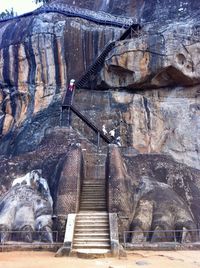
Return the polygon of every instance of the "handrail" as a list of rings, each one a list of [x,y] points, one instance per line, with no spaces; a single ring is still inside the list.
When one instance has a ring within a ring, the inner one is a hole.
[[[115,41],[110,42],[107,46],[106,45],[100,55],[97,57],[93,64],[89,67],[87,71],[79,80],[76,84],[76,88],[79,88],[85,85],[86,81],[87,82],[91,75],[96,74],[102,66],[104,62],[106,57],[115,45],[116,41],[120,41],[123,40],[129,36],[132,30],[133,29],[138,31],[141,28],[139,24],[133,24]],[[97,133],[98,142],[98,148],[99,146],[99,139],[100,137],[106,142],[109,144],[113,142],[113,139],[109,138],[104,134],[102,130],[97,127],[84,115],[73,105],[71,100],[67,101],[66,97],[67,95],[66,94],[63,102],[62,105],[62,110],[68,108],[69,110],[68,112],[70,116],[70,110],[73,112],[85,123],[94,131]]]
[[[125,249],[127,248],[127,244],[128,237],[129,235],[129,239],[131,235],[139,234],[138,235],[139,238],[141,233],[142,233],[148,238],[148,236],[155,234],[162,234],[166,235],[166,241],[161,241],[160,243],[164,242],[168,242],[167,239],[170,239],[174,241],[172,242],[178,242],[177,239],[178,238],[180,239],[184,233],[191,233],[196,234],[199,240],[200,238],[200,229],[190,229],[186,230],[180,229],[169,229],[167,230],[160,230],[138,231],[123,231],[123,241]],[[149,242],[147,238],[147,241],[145,242]],[[153,243],[151,240],[151,244]],[[137,241],[137,236],[136,239]],[[194,242],[196,242],[195,240]],[[181,242],[182,244],[182,241]]]
[[[115,41],[110,42],[109,44],[105,46],[103,50],[100,54],[95,60],[92,65],[89,66],[87,70],[81,78],[80,78],[76,84],[76,88],[80,88],[83,87],[90,77],[98,72],[103,65],[104,62],[106,57],[111,50],[112,50],[115,45],[115,44],[117,41],[121,41],[127,38],[130,34],[132,30],[133,30],[137,31],[141,29],[141,26],[138,24],[132,24],[129,28],[125,30],[119,38]]]
[[[76,84],[76,88],[80,88],[85,85],[86,81],[87,82],[91,75],[95,74],[103,64],[106,57],[110,51],[111,51],[115,44],[115,41],[111,41],[107,46],[106,45],[100,55],[96,58],[92,65],[89,66],[85,74],[80,78]]]
[[[95,126],[93,122],[90,120],[84,115],[73,105],[69,106],[68,106],[71,110],[72,111],[85,123],[98,134],[99,134],[99,135],[103,140],[109,144],[112,143],[113,140],[109,138],[105,135],[104,135],[103,131],[99,129],[99,128]]]
[[[16,20],[30,16],[34,16],[39,14],[48,13],[56,13],[70,17],[77,17],[91,21],[98,24],[111,26],[118,27],[128,28],[131,23],[133,23],[133,19],[129,17],[124,17],[112,15],[108,13],[102,12],[98,12],[98,16],[97,17],[97,12],[83,8],[79,8],[65,4],[47,4],[40,7],[33,11],[26,13],[13,17],[0,19],[0,23],[3,22],[11,21],[12,20]]]

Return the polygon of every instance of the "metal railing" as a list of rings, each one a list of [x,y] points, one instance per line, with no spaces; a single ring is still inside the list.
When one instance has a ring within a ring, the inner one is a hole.
[[[59,237],[63,236],[64,238],[64,232],[52,231],[51,232],[45,231],[33,231],[23,230],[19,231],[13,230],[9,230],[11,231],[2,231],[0,232],[0,236],[1,240],[0,241],[0,245],[19,245],[20,242],[20,245],[34,244],[35,245],[48,244],[59,243]],[[52,236],[53,241],[51,242],[46,240],[45,236],[49,234],[49,232]],[[25,239],[24,236],[26,236],[27,235],[31,238],[29,239]]]
[[[84,86],[89,79],[93,76],[97,74],[96,73],[100,71],[103,66],[105,59],[108,54],[114,47],[116,43],[116,41],[120,41],[124,40],[132,34],[133,30],[136,35],[141,29],[141,27],[139,24],[135,24],[133,23],[125,30],[117,40],[112,41],[106,45],[98,57],[94,60],[93,64],[90,65],[87,70],[82,76],[76,84],[76,88],[79,88],[84,87]]]
[[[70,106],[71,111],[72,111],[86,124],[95,132],[96,132],[97,136],[97,144],[99,148],[100,136],[107,144],[112,143],[112,139],[110,138],[105,135],[104,134],[102,130],[98,128],[95,124],[84,115],[73,105]]]
[[[187,243],[200,242],[200,229],[192,229],[188,230],[186,229],[183,229],[179,230],[164,230],[144,231],[124,231],[123,234],[123,244],[126,249],[128,245],[133,244],[150,243],[148,244],[159,243],[163,243],[170,242],[182,244]]]
[[[114,143],[113,142],[114,140],[110,137],[104,134],[102,130],[98,127],[86,116],[79,111],[75,106],[71,104],[72,105],[64,105],[62,106],[61,119],[61,123],[60,123],[62,126],[63,118],[63,111],[66,110],[67,110],[67,123],[66,121],[67,126],[70,126],[72,121],[71,112],[72,112],[86,125],[93,131],[95,132],[97,139],[97,149],[99,149],[100,145],[100,138],[105,142],[108,144]]]

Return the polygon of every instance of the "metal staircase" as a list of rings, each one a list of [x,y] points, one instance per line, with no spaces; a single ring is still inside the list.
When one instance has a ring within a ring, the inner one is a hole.
[[[89,67],[85,74],[82,76],[76,84],[77,89],[78,88],[82,88],[90,78],[98,72],[102,67],[106,57],[111,50],[112,50],[118,40],[119,41],[124,40],[130,36],[133,31],[136,34],[141,28],[139,24],[133,24],[127,29],[126,29],[124,33],[115,41],[110,42],[109,44],[105,46],[105,47],[101,53],[96,59],[92,65],[90,66]]]
[[[113,41],[106,46],[101,53],[96,59],[93,64],[89,67],[87,71],[79,80],[76,84],[76,87],[79,88],[83,87],[86,83],[86,82],[90,80],[91,76],[96,75],[97,73],[102,67],[106,57],[108,54],[112,49],[117,41],[120,41],[125,39],[131,35],[131,34],[133,30],[136,35],[141,28],[139,24],[133,24],[115,41]],[[78,117],[94,131],[97,135],[97,145],[99,148],[100,138],[101,138],[107,143],[109,144],[113,142],[113,139],[104,135],[103,131],[98,127],[87,117],[80,112],[73,104],[73,96],[68,97],[68,91],[66,91],[66,92],[63,103],[62,104],[62,110],[61,117],[63,116],[63,112],[64,110],[68,110],[68,125],[70,125],[70,116],[71,112],[75,113]],[[62,122],[62,117],[61,120]]]

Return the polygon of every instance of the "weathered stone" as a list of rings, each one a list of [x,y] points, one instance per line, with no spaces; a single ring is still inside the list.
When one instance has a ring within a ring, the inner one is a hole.
[[[27,174],[23,177],[15,179],[10,189],[2,198],[0,204],[0,222],[1,230],[4,234],[1,234],[1,243],[5,243],[10,237],[7,236],[11,234],[13,230],[13,235],[17,240],[21,240],[27,242],[33,242],[33,237],[34,231],[37,231],[37,239],[44,242],[53,242],[52,231],[52,218],[51,220],[52,212],[52,199],[49,190],[48,185],[45,179],[41,177],[38,171],[33,171]]]
[[[16,126],[19,127],[36,114],[41,111],[48,108],[53,103],[60,101],[67,84],[71,77],[77,79],[82,75],[85,70],[94,60],[103,48],[110,40],[110,35],[115,40],[119,35],[122,29],[109,26],[104,26],[93,23],[89,23],[85,20],[78,18],[69,18],[63,15],[60,15],[56,13],[41,14],[34,17],[29,16],[22,19],[23,23],[18,21],[12,20],[0,23],[0,77],[1,85],[0,110],[4,118],[2,121],[3,129],[0,133],[5,135]],[[5,108],[4,103],[8,98],[9,101]],[[59,120],[55,123],[59,125]],[[77,65],[77,58],[79,63]]]
[[[179,18],[184,18],[188,16],[188,14],[194,13],[199,10],[199,5],[198,0],[188,1],[184,2],[180,0],[175,0],[170,2],[167,0],[157,1],[147,0],[143,0],[139,1],[133,0],[124,1],[118,0],[109,1],[105,0],[98,0],[94,2],[93,0],[81,0],[77,1],[71,0],[53,0],[52,3],[62,3],[77,6],[79,7],[97,11],[101,10],[105,12],[108,12],[115,15],[125,15],[130,17],[134,17],[139,20],[143,22],[149,22],[149,21],[153,22],[158,21],[160,24],[166,22],[166,20],[171,20]]]
[[[82,90],[76,92],[75,103],[80,111],[84,113],[101,129],[104,124],[108,133],[113,129],[121,139],[121,151],[115,145],[108,156],[108,206],[110,212],[119,213],[119,232],[122,239],[123,230],[134,230],[139,232],[131,237],[129,241],[162,241],[167,239],[162,230],[177,229],[174,239],[178,239],[178,230],[183,230],[181,241],[195,241],[198,237],[194,229],[200,225],[200,209],[198,197],[200,193],[199,128],[200,123],[199,118],[199,28],[197,18],[187,18],[187,14],[198,14],[199,4],[197,0],[184,2],[180,0],[171,2],[164,0],[152,4],[152,1],[89,1],[51,1],[58,4],[58,9],[61,2],[97,11],[102,10],[116,15],[133,16],[135,21],[140,21],[144,29],[138,33],[133,33],[130,39],[118,42],[107,57],[102,72],[96,77],[99,88],[108,91]],[[54,229],[59,231],[62,239],[67,214],[78,209],[78,197],[82,173],[80,148],[89,148],[93,153],[95,148],[89,141],[96,142],[96,135],[78,120],[73,118],[72,126],[81,132],[83,137],[75,131],[58,126],[61,121],[61,101],[67,82],[72,77],[78,80],[107,43],[118,38],[123,30],[119,27],[99,24],[81,17],[68,17],[53,10],[12,20],[0,22],[0,149],[1,160],[0,165],[0,196],[3,197],[7,191],[12,192],[11,184],[14,179],[36,169],[41,169],[48,182],[54,203]],[[17,228],[25,230],[23,240],[31,242],[33,238],[30,234],[44,219],[41,213],[34,222],[33,211],[24,202],[14,217]],[[9,239],[6,232],[12,228],[11,220],[7,222],[1,221],[2,241]],[[36,193],[27,185],[22,185],[20,193]],[[23,226],[24,216],[27,211],[31,214],[27,226]],[[15,214],[15,203],[7,210]],[[83,10],[86,15],[91,14],[89,10]],[[50,232],[48,224],[43,230]],[[43,236],[44,242],[51,239]],[[94,87],[95,81],[88,85]],[[146,235],[151,229],[152,235]],[[95,16],[100,17],[98,11]],[[105,14],[106,19],[110,14]]]
[[[128,40],[117,42],[115,47],[109,54],[106,59],[103,71],[102,72],[101,77],[104,83],[106,83],[108,87],[115,88],[121,87],[138,88],[160,87],[173,86],[177,85],[186,86],[198,84],[200,81],[200,75],[198,66],[200,61],[198,52],[200,48],[199,35],[196,28],[197,26],[196,21],[189,19],[181,23],[175,21],[167,26],[160,27],[159,31],[163,32],[162,36],[157,32],[155,30],[144,27],[139,36]]]

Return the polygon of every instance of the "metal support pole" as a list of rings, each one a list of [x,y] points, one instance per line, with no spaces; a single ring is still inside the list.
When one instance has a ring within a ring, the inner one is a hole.
[[[67,109],[67,126],[69,127],[71,124],[71,112],[70,105]]]
[[[177,241],[176,234],[176,230],[173,231],[174,239],[175,244]]]
[[[60,120],[60,127],[62,127],[63,115],[63,108],[61,107]]]
[[[124,234],[124,247],[126,250],[126,232],[125,230],[123,236]]]
[[[100,132],[97,132],[97,149],[99,152],[100,140]]]

